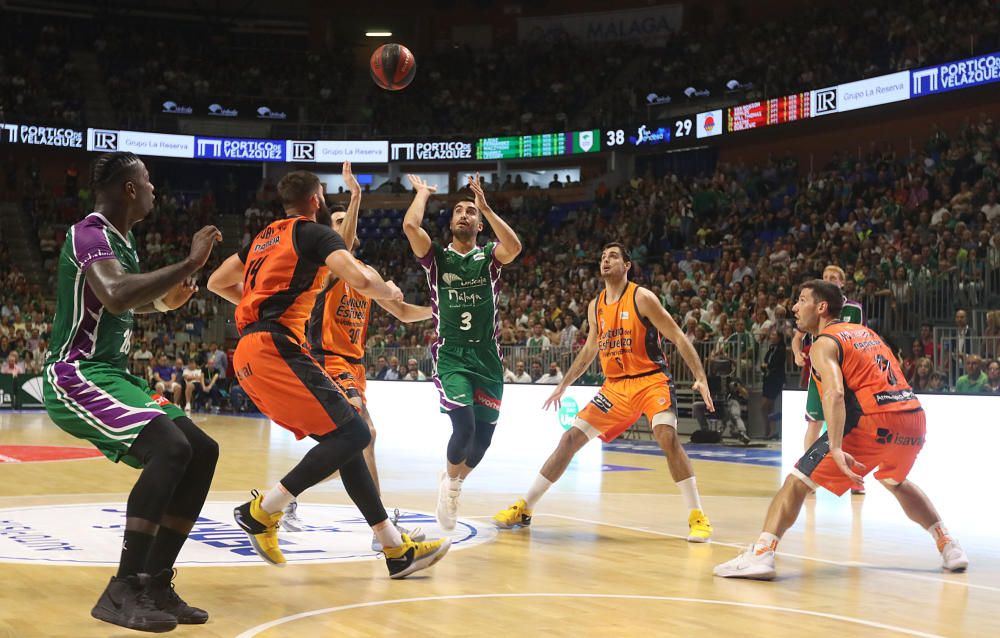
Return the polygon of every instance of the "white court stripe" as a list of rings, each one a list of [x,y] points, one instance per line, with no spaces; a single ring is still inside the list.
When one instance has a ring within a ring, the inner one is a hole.
[[[875,573],[890,575],[945,584],[960,586],[994,592],[1000,592],[1000,587],[968,583],[962,580],[915,574],[891,569],[876,565],[852,561],[838,561],[777,551],[775,555],[844,567],[854,567],[867,569]],[[675,534],[643,528],[610,523],[602,521],[555,514],[542,514],[535,516],[549,517],[611,527],[661,536],[686,540],[686,535]],[[751,543],[732,543],[717,541],[712,538],[711,544],[736,548],[743,550]]]
[[[365,602],[309,611],[280,618],[249,629],[240,634],[235,638],[251,638],[268,629],[301,619],[349,610],[389,605],[452,600],[518,598],[569,598],[635,600],[692,603],[774,611],[814,617],[855,624],[877,629],[881,629],[921,638],[944,638],[939,635],[836,614],[762,604],[721,600],[665,596],[613,594],[563,593],[511,593],[450,595],[419,597]]]

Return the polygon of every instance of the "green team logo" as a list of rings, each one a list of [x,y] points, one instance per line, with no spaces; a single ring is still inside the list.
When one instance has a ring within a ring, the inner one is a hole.
[[[573,398],[567,397],[562,399],[558,414],[559,424],[564,430],[568,430],[572,425],[579,411],[579,406]]]

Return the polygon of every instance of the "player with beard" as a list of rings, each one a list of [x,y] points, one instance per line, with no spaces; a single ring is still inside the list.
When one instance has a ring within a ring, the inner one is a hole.
[[[803,284],[794,311],[798,329],[813,336],[810,373],[821,397],[828,428],[800,459],[771,503],[758,541],[735,558],[714,568],[716,577],[768,580],[775,578],[775,550],[782,536],[794,523],[808,494],[821,486],[839,496],[853,486],[861,486],[864,475],[877,467],[874,475],[896,498],[907,516],[930,533],[942,557],[944,570],[955,572],[965,571],[969,561],[961,547],[949,534],[929,498],[907,477],[925,443],[926,419],[921,404],[904,377],[894,355],[878,334],[861,324],[839,321],[844,299],[839,287],[827,281],[813,280]]]
[[[497,302],[502,267],[512,262],[521,251],[521,243],[513,229],[494,212],[487,202],[477,173],[468,182],[475,201],[461,200],[453,206],[450,227],[452,241],[446,247],[432,240],[422,226],[427,200],[437,189],[413,174],[408,177],[417,193],[404,218],[403,229],[413,251],[426,273],[437,337],[431,348],[434,367],[432,378],[439,392],[441,410],[449,415],[454,430],[447,446],[447,466],[440,479],[436,519],[443,530],[455,529],[459,497],[464,481],[482,459],[491,442],[498,418],[503,392],[504,371],[498,343],[499,321]],[[478,246],[476,241],[486,219],[499,240]]]
[[[339,470],[344,487],[382,544],[391,578],[401,578],[432,565],[447,553],[450,539],[419,543],[402,534],[390,523],[362,454],[372,439],[367,425],[341,388],[309,353],[304,333],[317,296],[331,272],[372,298],[402,302],[402,291],[353,258],[341,237],[332,230],[322,184],[314,173],[298,170],[285,175],[277,186],[287,217],[270,223],[246,246],[223,263],[208,280],[211,291],[236,304],[236,323],[241,336],[233,358],[238,382],[260,411],[301,439],[307,436],[317,441],[298,464],[265,494],[252,491],[252,499],[236,508],[233,516],[260,556],[271,565],[283,566],[286,562],[278,543],[277,530],[284,508],[301,493]]]
[[[330,274],[313,307],[306,334],[312,355],[344,390],[350,403],[358,410],[369,428],[371,441],[363,451],[364,459],[376,488],[381,495],[374,450],[376,431],[367,407],[364,357],[372,300],[400,320],[407,323],[431,319],[431,308],[388,299],[373,299],[352,286],[344,279]],[[361,245],[357,237],[357,229],[362,190],[352,172],[350,162],[344,162],[342,172],[343,178],[350,194],[347,210],[332,212],[332,227],[354,251]],[[298,514],[298,502],[294,499],[285,509],[281,522],[283,529],[294,532],[301,531],[304,524]],[[418,543],[426,537],[419,528],[408,530],[398,525],[399,511],[396,510],[391,520],[399,531]],[[382,551],[382,546],[376,534],[372,536],[372,551]],[[358,262],[363,268],[372,268]]]
[[[622,244],[615,242],[604,246],[599,270],[606,287],[588,306],[588,337],[563,379],[544,404],[543,409],[553,406],[558,410],[565,391],[591,364],[598,354],[606,380],[599,393],[578,415],[542,468],[526,495],[494,517],[494,524],[505,529],[530,526],[534,505],[565,471],[574,455],[596,436],[609,443],[645,414],[652,425],[654,435],[666,457],[670,471],[688,511],[688,542],[708,542],[713,529],[702,508],[691,463],[678,438],[675,396],[667,362],[660,348],[661,335],[673,343],[696,378],[692,389],[700,394],[709,411],[715,411],[705,373],[697,352],[652,292],[629,281],[627,277],[631,264],[630,254]]]

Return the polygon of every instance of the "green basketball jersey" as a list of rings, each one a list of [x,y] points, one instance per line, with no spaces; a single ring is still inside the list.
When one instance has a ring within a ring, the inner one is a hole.
[[[497,308],[497,298],[501,265],[493,256],[497,243],[490,242],[463,255],[450,246],[444,247],[433,241],[431,250],[419,261],[426,272],[430,293],[430,301],[439,339],[455,345],[484,343],[495,343],[500,326]]]
[[[131,342],[131,335],[134,319],[132,310],[116,315],[106,310],[86,281],[85,271],[94,262],[106,259],[117,259],[127,273],[140,273],[134,237],[130,231],[126,238],[100,214],[95,212],[71,227],[59,256],[55,315],[50,343],[50,353],[46,364],[84,360],[99,361],[122,369],[126,368]]]

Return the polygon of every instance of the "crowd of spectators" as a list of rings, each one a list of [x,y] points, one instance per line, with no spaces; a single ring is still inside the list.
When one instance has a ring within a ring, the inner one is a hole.
[[[561,37],[480,48],[442,42],[433,50],[418,50],[419,76],[404,92],[382,92],[367,80],[368,71],[349,40],[315,44],[290,36],[245,34],[220,21],[142,21],[126,16],[106,16],[88,20],[16,13],[0,27],[0,108],[9,116],[79,123],[82,104],[80,74],[72,62],[72,51],[84,48],[96,54],[106,92],[122,127],[154,126],[166,100],[203,111],[210,104],[241,109],[253,118],[259,105],[311,123],[351,123],[372,135],[527,133],[611,126],[646,117],[646,94],[669,96],[674,104],[692,100],[683,93],[688,87],[708,91],[717,99],[734,79],[741,87],[734,99],[748,100],[783,95],[890,72],[995,51],[1000,43],[1000,18],[990,0],[940,4],[926,0],[852,0],[846,3],[809,3],[772,20],[752,15],[753,8],[732,10],[745,13],[705,24],[693,18],[657,46],[643,46],[636,42],[583,42]],[[372,86],[360,102],[343,99],[350,86],[364,82]]]
[[[870,323],[895,344],[906,377],[918,391],[997,392],[1000,379],[1000,311],[981,312],[1000,291],[1000,129],[985,114],[950,132],[934,127],[925,144],[905,153],[874,143],[864,152],[838,155],[809,175],[789,157],[754,166],[719,164],[713,174],[697,177],[643,173],[612,189],[600,182],[591,202],[554,205],[545,189],[506,190],[494,179],[488,191],[492,206],[519,232],[525,250],[502,275],[500,344],[506,355],[506,379],[513,383],[557,383],[588,333],[586,305],[601,289],[596,257],[606,241],[621,241],[632,249],[631,279],[651,288],[704,358],[731,358],[743,379],[773,398],[793,368],[786,346],[793,332],[792,304],[797,284],[836,263],[846,274],[845,293],[863,304]],[[252,407],[232,379],[225,348],[210,343],[203,333],[209,318],[232,309],[203,291],[180,312],[137,316],[131,368],[187,407]],[[0,241],[0,348],[3,370],[36,373],[45,353],[53,310],[51,297],[30,284],[10,260],[8,247]],[[189,234],[217,214],[211,185],[201,194],[181,195],[161,187],[152,217],[134,229],[144,268],[154,268],[183,257]],[[423,380],[431,373],[428,346],[436,337],[429,323],[405,324],[377,310],[368,329],[369,376],[376,379]],[[50,272],[66,229],[92,205],[91,194],[76,182],[72,166],[59,196],[45,195],[25,171],[24,199],[37,225],[42,253]],[[403,237],[386,234],[377,241],[362,241],[360,257],[400,284],[410,302],[426,302],[426,282]],[[271,183],[263,182],[244,216],[244,242],[282,212]],[[432,200],[425,221],[432,236],[445,241],[449,212],[441,201]],[[963,308],[918,305],[921,298],[945,289],[954,293],[946,299]],[[364,210],[361,217],[398,220],[400,215]],[[598,366],[585,374],[584,382],[601,382]],[[674,376],[683,381],[684,366],[675,361]],[[218,253],[209,268],[225,256]]]

